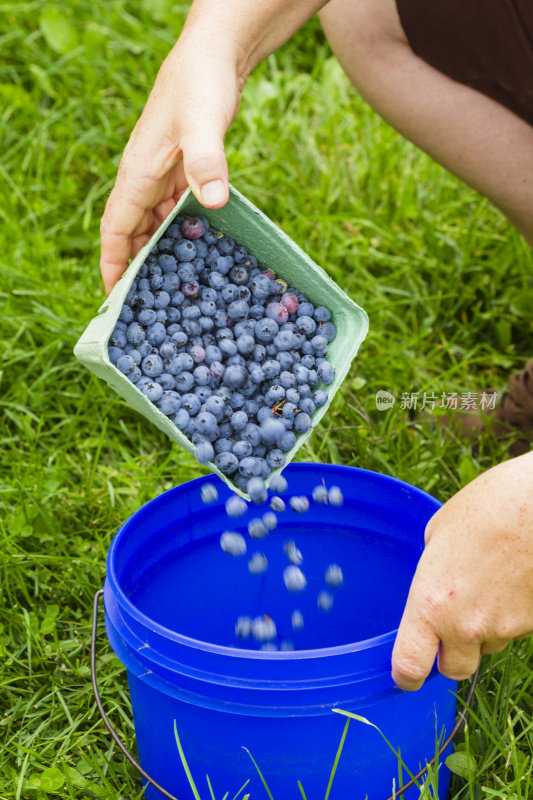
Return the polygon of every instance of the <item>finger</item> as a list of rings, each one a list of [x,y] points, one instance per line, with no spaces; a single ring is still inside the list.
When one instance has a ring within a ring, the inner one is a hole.
[[[228,178],[228,168],[223,146],[223,131],[217,132],[209,127],[204,126],[199,130],[194,130],[194,135],[190,134],[181,141],[184,170],[188,183],[198,200],[207,208],[219,208],[226,204],[229,197]]]
[[[493,640],[488,640],[482,643],[480,650],[482,655],[488,654],[492,654],[502,652],[506,648],[509,643],[510,639],[491,639]]]
[[[117,179],[117,183],[109,198],[100,224],[101,243],[101,254],[100,267],[106,291],[108,294],[128,266],[129,259],[134,255],[132,237],[150,233],[153,222],[153,213],[145,209],[129,197],[121,181]]]
[[[132,241],[131,254],[132,258],[136,256],[140,250],[144,247],[151,238],[151,234],[145,234],[141,235],[132,237]]]
[[[465,680],[471,676],[476,670],[480,659],[480,642],[467,643],[443,640],[441,644],[438,657],[438,667],[441,674],[453,680]]]
[[[399,688],[409,691],[413,691],[420,688],[433,667],[439,646],[439,638],[430,627],[412,614],[408,603],[399,628],[393,650],[392,659],[392,677],[395,683]]]

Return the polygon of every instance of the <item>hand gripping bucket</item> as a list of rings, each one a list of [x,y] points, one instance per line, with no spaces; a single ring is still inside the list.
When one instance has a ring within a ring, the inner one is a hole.
[[[249,519],[265,512],[269,506],[252,506],[242,519],[229,521],[223,508],[230,490],[215,477],[220,497],[212,506],[201,503],[201,485],[214,478],[201,478],[167,491],[141,508],[121,528],[109,548],[104,596],[106,631],[112,648],[127,668],[141,772],[162,790],[149,783],[144,791],[148,800],[172,797],[187,800],[196,798],[181,762],[176,731],[200,798],[232,798],[249,779],[240,797],[267,798],[267,792],[250,756],[255,760],[275,800],[350,800],[380,800],[399,795],[410,774],[404,767],[400,781],[397,758],[380,734],[397,750],[411,775],[420,772],[435,754],[437,738],[442,751],[438,775],[440,800],[447,796],[450,775],[443,761],[450,751],[456,712],[456,683],[433,671],[420,691],[408,694],[394,687],[390,674],[392,648],[412,577],[422,550],[425,524],[441,504],[429,495],[394,478],[355,468],[299,463],[287,467],[288,494],[308,495],[324,479],[327,486],[339,485],[345,497],[342,509],[312,503],[307,514],[297,514],[289,507],[279,515],[278,527],[259,543],[247,537],[249,554],[257,549],[266,553],[270,568],[261,576],[247,570],[247,557],[232,558],[220,550],[219,534],[228,527],[245,533]],[[244,648],[234,637],[237,616],[267,613],[276,621],[280,638],[292,639],[298,649],[275,652]],[[287,594],[281,574],[287,562],[282,543],[293,537],[303,554],[308,587],[298,595]],[[324,571],[332,561],[343,566],[345,584],[334,592],[334,607],[326,614],[317,607],[317,593],[325,588]],[[334,710],[353,712],[373,724],[351,719],[333,782],[327,791],[332,767],[347,718]],[[93,635],[93,682],[105,723],[112,729],[98,698],[95,664],[97,594]],[[306,622],[302,631],[291,631],[291,610],[300,609]],[[402,794],[409,800],[420,796],[414,785]]]

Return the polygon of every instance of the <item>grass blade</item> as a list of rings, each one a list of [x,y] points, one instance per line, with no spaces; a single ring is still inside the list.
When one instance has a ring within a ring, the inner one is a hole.
[[[331,772],[325,796],[324,800],[328,800],[332,785],[339,761],[343,748],[347,733],[350,722],[350,717],[346,721],[339,745],[337,751]]]
[[[243,749],[247,752],[255,767],[264,786],[270,800],[273,800],[273,798],[269,788],[255,760],[250,752],[247,748],[243,746]]]
[[[195,784],[186,759],[179,737],[177,727],[176,721],[174,718],[174,732],[176,741],[180,756],[181,761],[188,779],[190,786],[196,800],[201,800],[201,799]]]
[[[307,800],[303,787],[300,781],[298,779],[298,786],[300,790],[303,800]]]
[[[214,793],[209,777],[209,776],[206,772],[206,779],[208,786],[209,790],[212,800],[216,800]]]
[[[237,800],[238,797],[241,792],[243,791],[250,781],[250,779],[247,779],[246,781],[233,798],[233,800]]]
[[[388,740],[378,726],[371,722],[366,718],[357,714],[340,709],[331,709],[335,712],[356,720],[372,727],[377,731],[394,754],[398,760],[408,773],[410,778],[414,778],[414,776],[405,763],[401,758],[400,750],[396,750]],[[415,785],[420,788],[418,780]]]

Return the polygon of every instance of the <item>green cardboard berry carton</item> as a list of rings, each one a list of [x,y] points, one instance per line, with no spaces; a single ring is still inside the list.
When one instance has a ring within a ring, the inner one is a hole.
[[[231,185],[228,204],[219,210],[205,210],[189,189],[145,247],[139,252],[76,344],[74,351],[75,357],[98,376],[103,379],[133,407],[193,455],[196,447],[133,383],[110,362],[108,355],[108,342],[117,322],[122,306],[138,271],[152,248],[162,236],[167,227],[178,214],[190,216],[203,215],[213,228],[231,237],[257,259],[259,266],[272,271],[305,294],[313,304],[326,306],[330,311],[338,333],[329,346],[328,359],[335,368],[335,381],[326,388],[320,384],[314,388],[325,388],[328,393],[328,402],[313,413],[311,429],[297,436],[295,446],[286,454],[288,463],[324,416],[334,395],[341,385],[368,330],[368,318],[366,312],[349,298],[316,263],[266,216]],[[246,497],[213,463],[209,467],[224,480],[232,490]],[[270,474],[280,473],[279,469]]]

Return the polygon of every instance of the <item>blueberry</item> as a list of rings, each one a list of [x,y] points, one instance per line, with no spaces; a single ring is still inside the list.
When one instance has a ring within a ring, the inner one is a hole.
[[[240,616],[237,620],[235,627],[235,634],[237,638],[243,639],[247,638],[251,635],[252,629],[252,618],[245,616]]]
[[[309,507],[309,499],[305,496],[292,496],[289,502],[292,509],[298,513],[304,513],[308,511]]]
[[[287,309],[282,303],[276,302],[272,302],[267,305],[265,311],[266,317],[275,321],[276,323],[281,324],[285,323],[288,319],[289,313]]]
[[[319,504],[323,504],[328,502],[328,491],[324,485],[320,484],[313,489],[312,495],[314,502]]]
[[[142,325],[146,327],[152,325],[156,320],[157,315],[154,309],[141,309],[137,314],[137,321]]]
[[[318,595],[317,600],[317,604],[320,609],[325,612],[330,610],[334,602],[333,597],[328,591],[322,590]]]
[[[256,552],[251,557],[248,562],[248,568],[251,574],[261,574],[267,570],[268,564],[267,558],[264,553]]]
[[[280,512],[285,511],[285,504],[281,497],[277,496],[273,496],[271,500],[270,507],[273,511]]]
[[[291,564],[291,565],[285,568],[283,572],[283,579],[287,589],[292,592],[299,592],[305,589],[307,584],[306,577],[299,567]]]
[[[129,305],[124,304],[119,315],[119,320],[124,323],[128,324],[132,322],[134,318],[134,314],[133,311]]]
[[[220,452],[215,456],[214,463],[224,474],[231,475],[237,470],[239,462],[237,457],[232,452]]]
[[[265,502],[267,495],[267,489],[263,479],[260,477],[251,477],[247,483],[247,491],[253,503],[258,504]]]
[[[173,418],[173,421],[177,428],[182,431],[190,424],[190,416],[186,410],[182,408],[180,408]]]
[[[327,339],[323,336],[319,335],[315,335],[310,341],[314,351],[315,355],[320,356],[325,356],[328,351]]]
[[[155,354],[150,354],[143,359],[142,364],[142,372],[149,377],[155,377],[159,375],[163,372],[163,361],[159,355]]]
[[[239,353],[244,356],[252,354],[255,347],[255,340],[253,336],[249,334],[242,334],[237,338],[236,343]]]
[[[210,365],[210,371],[212,376],[214,380],[218,382],[223,376],[225,371],[225,366],[219,361],[213,361]]]
[[[262,522],[266,526],[267,530],[274,530],[277,526],[277,518],[275,513],[271,512],[267,512],[263,515]]]
[[[295,434],[291,431],[286,431],[280,439],[278,443],[279,449],[286,453],[290,451],[294,447],[296,443],[296,438]]]
[[[156,378],[156,381],[162,386],[164,390],[173,390],[176,386],[176,382],[174,377],[169,373],[164,372]]]
[[[301,412],[296,415],[294,423],[294,428],[297,433],[303,433],[307,431],[311,426],[311,420],[308,414],[304,412]]]
[[[303,616],[300,611],[296,610],[292,612],[291,619],[291,625],[294,630],[299,630],[303,629],[304,625],[304,621]]]
[[[316,390],[313,395],[313,400],[316,407],[321,407],[327,402],[328,396],[327,392],[323,390]]]
[[[284,543],[284,550],[289,560],[293,565],[300,566],[303,561],[303,557],[300,550],[297,547],[294,540],[290,540]]]
[[[285,455],[281,450],[277,449],[273,449],[267,454],[266,459],[268,465],[272,470],[281,468],[285,465],[286,459]]]
[[[192,261],[196,257],[197,253],[195,245],[189,240],[178,240],[174,246],[173,250],[174,254],[179,262],[184,262]]]
[[[135,307],[138,309],[149,309],[153,307],[154,301],[154,296],[152,292],[147,289],[144,289],[137,293],[135,300]]]
[[[185,219],[181,226],[181,232],[185,238],[194,240],[204,235],[206,228],[205,222],[202,218],[194,217],[190,217]]]
[[[202,464],[206,464],[213,461],[214,457],[214,450],[211,442],[207,441],[200,441],[196,447],[195,456],[198,462]]]
[[[268,343],[272,342],[274,338],[279,332],[279,328],[277,323],[274,319],[266,317],[268,318],[263,318],[257,321],[254,332],[256,338],[259,342]]]
[[[337,333],[337,329],[333,322],[327,321],[319,325],[320,333],[327,339],[328,343],[332,341],[335,337]]]
[[[225,404],[223,399],[219,396],[213,393],[205,402],[206,410],[215,416],[217,420],[221,419]]]
[[[247,423],[242,433],[242,437],[245,441],[249,442],[252,447],[255,447],[260,444],[261,440],[261,433],[259,428],[260,427],[253,423]],[[253,401],[246,401],[249,402],[255,402]]]
[[[181,403],[181,399],[179,394],[172,390],[164,390],[160,400],[159,400],[157,405],[161,412],[167,416],[170,416],[176,414],[180,407]]]
[[[214,444],[214,448],[216,453],[232,452],[233,445],[234,443],[229,439],[221,436],[218,440],[216,440]]]
[[[294,359],[292,354],[286,351],[282,351],[277,353],[276,360],[279,364],[279,368],[282,370],[289,370],[294,363]]]
[[[238,432],[243,430],[246,426],[248,422],[248,418],[245,412],[241,410],[233,412],[230,420],[234,430]]]
[[[201,386],[206,386],[212,381],[212,376],[209,368],[204,365],[200,365],[194,369],[193,373],[196,383]]]
[[[276,444],[285,433],[285,428],[282,422],[277,419],[270,419],[266,418],[261,424],[260,429],[263,441],[267,444]]]
[[[203,235],[203,239],[207,245],[211,245],[215,244],[218,240],[218,236],[216,231],[212,228],[208,228]]]
[[[313,314],[314,318],[317,322],[324,322],[329,321],[331,317],[331,313],[325,306],[320,306],[315,309]]]
[[[315,334],[317,327],[315,320],[310,316],[306,315],[298,316],[296,323],[297,330],[301,333],[307,336],[312,336]]]
[[[331,384],[334,381],[335,373],[333,365],[326,361],[320,363],[317,370],[319,379],[327,385]]]
[[[252,446],[249,441],[241,440],[234,443],[233,449],[233,453],[237,458],[241,460],[246,457],[250,456],[252,452]]]
[[[342,585],[344,579],[343,572],[340,566],[336,564],[330,564],[327,568],[325,574],[325,580],[328,585],[336,588]]]
[[[248,532],[251,537],[257,539],[263,538],[268,534],[268,530],[272,529],[267,526],[264,520],[257,518],[253,518],[248,524]]]
[[[172,237],[165,236],[159,240],[156,246],[161,253],[168,253],[172,252],[172,247],[173,249],[174,242]]]
[[[229,304],[227,311],[228,317],[232,320],[237,321],[243,319],[247,316],[249,308],[248,304],[243,300],[236,300]]]
[[[298,407],[300,399],[300,394],[298,390],[294,389],[286,389],[286,399],[288,402]]]
[[[246,543],[244,537],[240,534],[235,532],[225,531],[220,538],[220,546],[225,552],[233,556],[242,556],[246,551]]]
[[[246,371],[241,365],[231,365],[226,368],[223,379],[224,384],[230,388],[239,388],[246,382]]]
[[[177,269],[177,262],[176,258],[172,255],[166,253],[159,256],[158,261],[163,273],[166,275],[175,274]]]
[[[181,396],[181,408],[183,408],[188,412],[190,416],[196,415],[200,410],[201,405],[201,401],[196,394],[187,392]]]
[[[140,378],[141,378],[142,374],[141,370],[138,366],[134,366],[130,373],[129,372],[127,376],[129,380],[133,383],[137,383]]]
[[[148,383],[144,383],[139,387],[144,395],[152,402],[155,403],[160,400],[163,394],[163,390],[161,386],[154,381]],[[139,385],[140,381],[136,384]]]
[[[300,410],[310,415],[314,414],[315,409],[315,405],[312,399],[308,397],[304,397],[300,402]]]
[[[274,492],[280,493],[286,491],[288,485],[286,480],[283,476],[278,474],[271,477],[269,484],[269,488]]]
[[[126,334],[123,330],[115,328],[111,336],[109,341],[111,346],[123,349],[126,346],[127,340]]]
[[[344,499],[341,491],[338,486],[332,486],[328,492],[328,500],[331,505],[338,507],[342,506]]]
[[[241,517],[247,510],[247,505],[246,501],[237,495],[232,495],[226,502],[225,506],[226,512],[230,517]],[[228,454],[219,454],[222,455],[230,455]]]
[[[166,338],[166,333],[165,326],[159,322],[155,322],[149,326],[146,331],[146,338],[149,343],[153,346],[157,346],[164,342]]]
[[[245,402],[245,398],[243,394],[239,392],[233,391],[228,398],[228,402],[232,409],[235,410],[242,408]]]
[[[275,638],[277,634],[276,626],[273,620],[266,614],[254,618],[252,624],[252,634],[255,639],[262,642],[271,640]]]
[[[241,265],[234,266],[231,270],[229,274],[230,280],[235,284],[239,285],[243,285],[247,283],[248,279],[248,272],[245,265],[246,261]]]
[[[184,372],[180,372],[176,377],[176,385],[179,391],[183,393],[190,392],[194,385],[194,380],[193,376],[190,372],[186,371]]]
[[[112,364],[116,364],[120,357],[124,355],[124,349],[114,346],[110,346],[108,349],[108,357]]]

